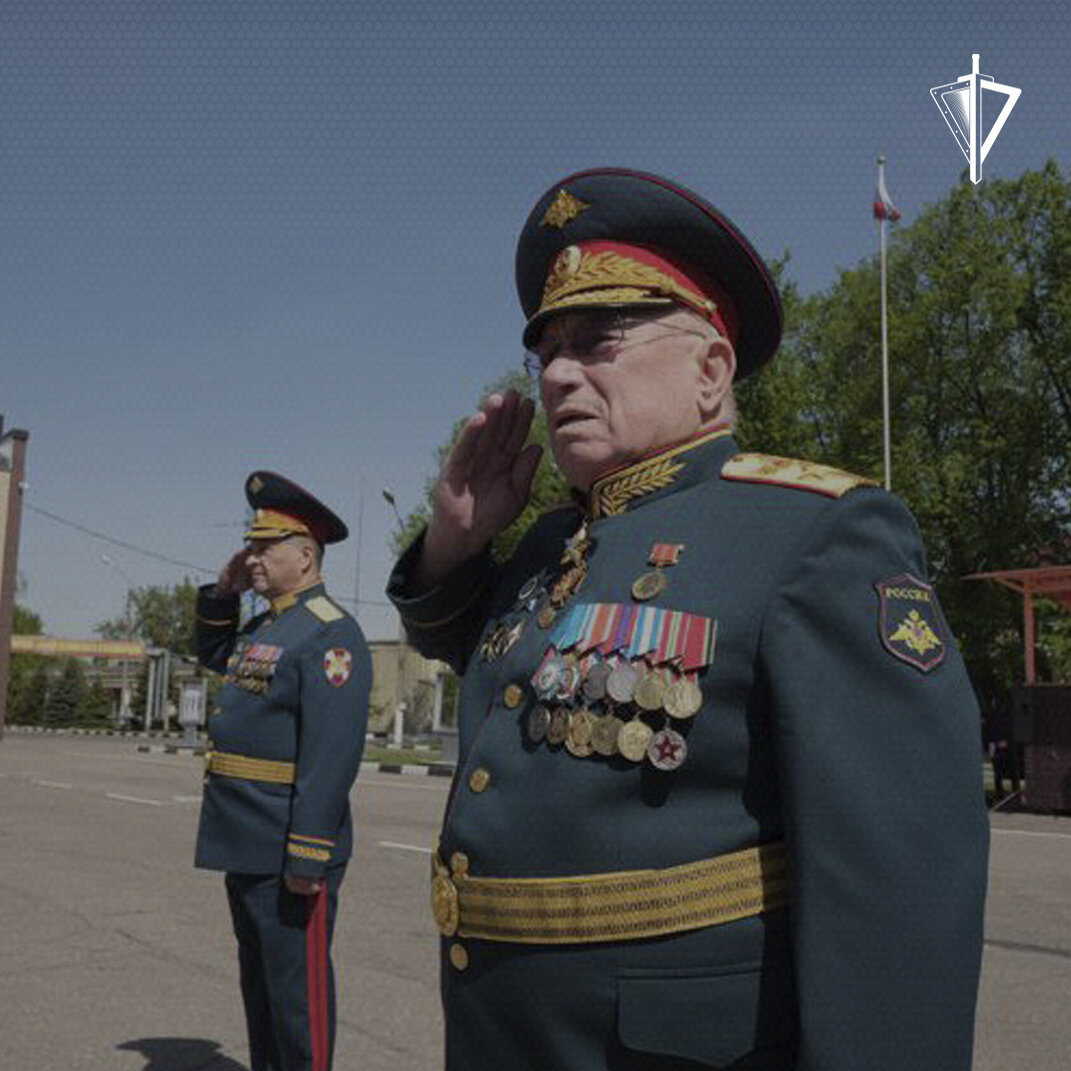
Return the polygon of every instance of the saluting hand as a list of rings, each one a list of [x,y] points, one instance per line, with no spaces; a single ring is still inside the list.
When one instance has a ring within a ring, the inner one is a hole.
[[[519,515],[529,499],[531,485],[543,449],[537,444],[524,445],[533,419],[534,403],[511,390],[504,394],[491,394],[479,412],[469,419],[447,457],[433,493],[433,512],[424,543],[418,580],[421,586],[431,586],[463,561],[476,554]]]
[[[223,567],[220,572],[216,584],[216,589],[221,594],[239,594],[251,587],[251,578],[247,562],[249,554],[248,549],[244,548],[234,554]]]

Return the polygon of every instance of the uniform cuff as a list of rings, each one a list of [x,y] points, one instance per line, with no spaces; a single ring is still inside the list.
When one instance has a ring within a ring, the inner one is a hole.
[[[413,581],[423,544],[424,536],[423,532],[404,553],[395,565],[388,582],[387,594],[399,612],[407,628],[418,630],[440,627],[461,616],[481,596],[492,571],[492,559],[489,547],[477,555],[467,560],[446,576],[434,587],[418,592]]]
[[[237,624],[239,617],[240,596],[236,593],[220,593],[214,583],[201,586],[198,590],[195,611],[198,619],[207,624]]]

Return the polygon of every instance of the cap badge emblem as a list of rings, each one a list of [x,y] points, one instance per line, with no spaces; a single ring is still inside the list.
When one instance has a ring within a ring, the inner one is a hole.
[[[565,189],[561,188],[541,220],[540,226],[546,227],[551,226],[562,229],[592,206],[580,200]]]

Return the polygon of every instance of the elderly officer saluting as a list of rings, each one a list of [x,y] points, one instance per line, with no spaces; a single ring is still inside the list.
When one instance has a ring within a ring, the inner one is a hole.
[[[370,657],[358,624],[325,594],[320,574],[324,545],[346,539],[347,526],[307,491],[279,475],[261,471],[248,477],[245,494],[255,513],[243,548],[223,568],[216,584],[200,589],[197,607],[196,644],[201,663],[226,675],[209,728],[212,737],[196,852],[196,866],[226,872],[226,887],[237,941],[252,1071],[327,1071],[331,1066],[335,1029],[335,999],[330,947],[339,889],[353,842],[349,794],[357,773],[365,739],[371,672]],[[270,604],[268,610],[239,628],[239,594],[250,587]]]
[[[575,504],[543,515],[505,565],[492,564],[487,545],[525,506],[539,450],[525,444],[533,407],[513,394],[492,396],[464,428],[441,472],[429,527],[397,564],[389,589],[418,648],[465,671],[460,700],[460,762],[433,869],[433,907],[443,935],[447,1068],[523,1071],[719,1067],[831,1071],[968,1071],[980,957],[987,846],[975,698],[928,578],[916,526],[901,503],[865,479],[808,462],[740,451],[733,439],[733,382],[773,357],[781,334],[780,300],[767,268],[731,221],[696,194],[660,177],[617,169],[581,172],[558,183],[539,200],[520,235],[516,274],[554,455],[576,493]]]

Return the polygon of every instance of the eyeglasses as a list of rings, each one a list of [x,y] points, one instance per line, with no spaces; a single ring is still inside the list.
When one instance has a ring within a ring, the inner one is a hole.
[[[709,337],[702,331],[664,322],[662,318],[669,314],[661,312],[654,316],[646,316],[612,310],[604,313],[594,313],[575,320],[568,332],[553,334],[545,331],[537,346],[524,352],[523,366],[530,379],[537,382],[553,360],[566,352],[582,364],[592,364],[612,361],[624,350],[655,341],[672,332],[687,334],[702,338]],[[660,324],[665,330],[661,333],[625,342],[628,331],[648,324]]]

